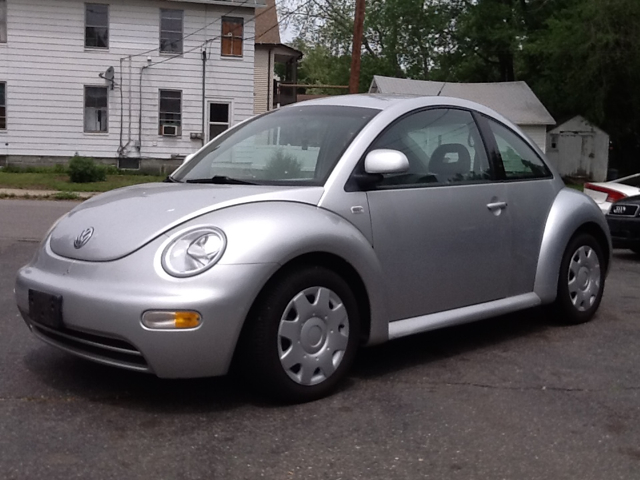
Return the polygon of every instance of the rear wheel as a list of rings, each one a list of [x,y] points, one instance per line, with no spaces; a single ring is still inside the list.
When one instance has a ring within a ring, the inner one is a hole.
[[[573,238],[569,244],[562,259],[559,275],[558,294],[555,304],[555,308],[558,318],[562,323],[573,324],[579,324],[591,320],[598,308],[602,298],[605,281],[605,260],[600,246],[594,237],[585,233],[580,233]]]
[[[317,266],[311,266],[287,272],[267,287],[260,297],[249,319],[242,346],[241,361],[245,378],[262,392],[277,399],[294,402],[303,402],[318,399],[330,393],[345,376],[354,359],[359,339],[359,316],[357,303],[351,290],[344,280],[333,271]]]

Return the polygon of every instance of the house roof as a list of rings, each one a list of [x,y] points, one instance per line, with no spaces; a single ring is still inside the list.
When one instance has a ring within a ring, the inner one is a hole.
[[[281,42],[280,38],[279,25],[275,0],[266,0],[266,6],[261,8],[256,8],[255,21],[255,44],[280,44]]]
[[[547,133],[558,134],[564,132],[587,132],[587,131],[600,133],[608,136],[607,133],[580,115],[576,115],[561,122],[554,128]]]
[[[430,96],[443,96],[454,97],[473,101],[486,106],[500,113],[517,125],[554,125],[555,121],[544,106],[525,82],[521,81],[513,82],[489,83],[460,83],[425,81],[387,77],[375,75],[370,88],[370,92],[386,93],[411,94]]]

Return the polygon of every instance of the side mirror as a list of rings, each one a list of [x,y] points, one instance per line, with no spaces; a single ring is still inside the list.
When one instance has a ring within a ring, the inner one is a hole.
[[[404,173],[410,168],[409,162],[405,154],[397,150],[385,149],[378,149],[369,152],[365,158],[364,168],[366,173],[371,174],[385,174]]]

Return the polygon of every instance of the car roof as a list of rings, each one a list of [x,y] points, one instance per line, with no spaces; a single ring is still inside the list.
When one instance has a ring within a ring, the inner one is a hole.
[[[474,110],[500,121],[514,128],[518,128],[510,121],[497,112],[490,108],[472,101],[453,97],[400,94],[369,94],[341,95],[334,95],[322,98],[314,99],[288,105],[283,109],[312,106],[323,106],[360,107],[392,112],[397,115],[421,108],[437,106],[457,107]]]
[[[318,105],[337,106],[358,107],[385,110],[402,105],[409,107],[414,107],[444,105],[465,107],[488,113],[495,117],[498,113],[476,102],[453,97],[400,94],[356,94],[354,95],[336,95],[304,101],[290,105],[284,108],[289,108],[295,106],[314,106]]]

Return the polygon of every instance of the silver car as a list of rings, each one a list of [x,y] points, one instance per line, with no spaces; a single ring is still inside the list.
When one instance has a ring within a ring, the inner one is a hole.
[[[560,319],[568,324],[591,320],[601,301],[612,247],[605,218],[591,198],[566,187],[538,148],[509,121],[484,106],[454,98],[359,95],[334,97],[285,107],[240,124],[211,141],[163,183],[136,186],[105,193],[79,205],[52,227],[32,261],[18,272],[15,291],[18,307],[31,331],[42,341],[92,361],[170,378],[225,375],[232,365],[264,392],[291,401],[307,401],[327,395],[347,373],[358,348],[409,335],[550,303]]]

